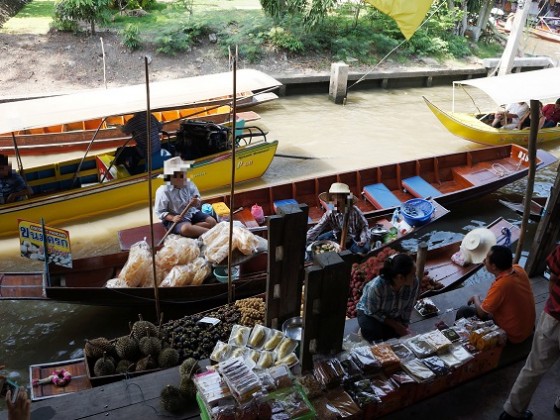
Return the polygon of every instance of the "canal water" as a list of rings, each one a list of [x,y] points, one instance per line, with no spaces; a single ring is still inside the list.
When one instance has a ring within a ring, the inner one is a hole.
[[[278,153],[285,157],[276,157],[266,174],[259,180],[242,186],[251,187],[323,174],[331,173],[457,151],[473,150],[482,146],[455,137],[448,133],[430,112],[422,99],[423,95],[447,110],[451,105],[452,91],[450,87],[366,91],[350,90],[346,106],[336,105],[329,101],[326,94],[283,98],[255,109],[262,116],[262,123],[270,130],[269,139],[279,139]],[[135,308],[92,307],[50,302],[6,301],[0,303],[0,365],[6,365],[2,372],[21,384],[29,384],[28,369],[29,364],[70,359],[81,355],[85,339],[101,336],[114,337],[127,333],[129,321],[137,319],[138,312]],[[497,203],[497,199],[503,195],[521,197],[524,193],[525,181],[521,180],[495,193],[473,202],[450,208],[451,213],[437,223],[437,227],[406,243],[407,247],[414,248],[417,240],[426,240],[433,244],[444,243],[502,216],[515,223],[519,223],[520,217]],[[149,219],[148,209],[142,208],[111,217],[65,226],[70,232],[74,257],[104,254],[118,250],[116,230],[147,223]],[[19,257],[18,240],[13,238],[0,241],[0,270],[23,271],[40,270],[41,266]],[[556,176],[556,167],[538,172],[535,194],[546,195]],[[466,111],[474,110],[470,97],[458,94],[458,105]],[[480,107],[496,108],[480,95],[471,92]],[[560,158],[560,144],[545,147]],[[24,166],[39,163],[41,158],[24,158]],[[155,319],[155,309],[143,312],[144,318]],[[529,246],[536,225],[531,225],[525,249]]]

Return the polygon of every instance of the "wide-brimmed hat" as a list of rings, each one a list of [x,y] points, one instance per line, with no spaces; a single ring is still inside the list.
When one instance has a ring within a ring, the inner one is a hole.
[[[464,238],[460,246],[461,252],[466,262],[470,262],[476,264],[483,262],[491,247],[495,245],[497,241],[495,234],[490,230],[486,228],[476,228],[469,232]]]
[[[348,185],[347,184],[336,182],[338,183],[333,183],[330,188],[329,191],[330,194],[351,194],[350,189]]]
[[[190,162],[182,160],[180,157],[174,157],[164,161],[164,175],[172,175],[176,172],[186,172],[190,167]]]

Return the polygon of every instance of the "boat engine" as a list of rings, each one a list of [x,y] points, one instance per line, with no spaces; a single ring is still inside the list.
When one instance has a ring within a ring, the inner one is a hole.
[[[180,125],[177,135],[175,146],[177,151],[183,160],[191,160],[228,150],[228,128],[213,123],[202,121],[183,121]]]

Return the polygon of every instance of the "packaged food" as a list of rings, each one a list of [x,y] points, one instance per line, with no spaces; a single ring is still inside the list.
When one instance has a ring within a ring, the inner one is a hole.
[[[293,386],[293,378],[289,369],[286,365],[278,365],[280,366],[275,366],[268,369],[268,372],[273,379],[276,387],[278,389],[289,387]]]
[[[376,404],[381,403],[381,398],[375,393],[373,388],[369,379],[363,379],[344,386],[346,390],[353,400],[362,408],[372,403]]]
[[[391,344],[391,349],[400,360],[407,360],[414,357],[414,355],[403,343],[399,342],[396,342]]]
[[[435,353],[436,349],[421,336],[423,335],[418,335],[420,336],[415,336],[406,341],[405,344],[417,357],[421,358],[429,356]]]
[[[451,352],[447,352],[449,353],[444,353],[438,356],[440,357],[440,358],[448,368],[452,369],[456,368],[462,364],[462,362],[456,358],[455,358]]]
[[[401,370],[392,374],[390,378],[397,386],[404,386],[409,384],[416,383],[416,381],[407,373]]]
[[[453,345],[450,350],[450,353],[457,359],[462,363],[466,363],[474,358],[474,356],[462,346],[458,344],[457,345]]]
[[[373,390],[380,399],[384,399],[385,398],[396,390],[396,386],[394,384],[390,379],[383,377],[376,377],[371,379],[371,386]]]
[[[214,371],[207,371],[194,376],[193,381],[202,398],[209,407],[215,406],[218,402],[232,396],[229,388],[218,372]]]
[[[307,374],[298,378],[298,381],[301,385],[305,393],[310,399],[314,399],[322,395],[322,390],[321,385],[318,381],[315,376],[311,374]]]
[[[299,363],[299,359],[295,353],[290,353],[290,354],[281,359],[277,359],[275,363],[276,366],[283,365],[285,365],[289,367],[292,367]]]
[[[428,298],[426,298],[418,300],[414,307],[422,317],[427,317],[436,315],[439,311],[439,310],[432,300]]]
[[[368,374],[375,373],[381,370],[382,364],[374,355],[369,345],[365,347],[359,347],[352,350],[351,355],[352,359],[356,364],[364,373]]]
[[[300,390],[296,387],[286,388],[275,391],[263,398],[270,404],[272,413],[271,419],[272,418],[282,419],[280,418],[295,419],[300,418],[304,416],[315,417],[315,410]]]
[[[364,373],[359,367],[354,360],[351,353],[343,357],[340,361],[343,367],[346,374],[344,379],[352,380],[356,380],[362,377]],[[378,368],[380,370],[380,363]]]
[[[258,350],[251,349],[247,349],[245,356],[246,360],[250,360],[252,363],[256,364],[258,361],[260,357],[260,352],[256,351]]]
[[[131,246],[128,259],[117,277],[122,280],[130,287],[139,287],[153,285],[152,253],[151,253],[149,244],[144,240],[136,243]]]
[[[276,351],[276,359],[282,359],[284,358],[294,351],[298,345],[298,342],[288,337],[284,337],[280,342],[276,348],[275,353]]]
[[[272,351],[276,349],[276,348],[280,343],[284,337],[283,333],[281,331],[275,330],[271,330],[271,334],[268,337],[263,346],[263,350],[268,351]]]
[[[437,353],[446,352],[450,347],[452,343],[440,330],[434,330],[429,332],[422,335],[425,341],[435,348]]]
[[[452,343],[460,340],[461,338],[457,332],[452,328],[448,328],[441,331],[444,336],[452,342]]]
[[[269,335],[269,329],[260,324],[256,324],[253,328],[250,335],[247,343],[251,348],[258,349],[262,348],[267,339]]]
[[[327,405],[331,411],[336,412],[338,416],[342,418],[349,417],[358,414],[361,410],[359,406],[354,402],[347,392],[346,392],[341,389],[330,391],[326,396],[328,400]]]
[[[381,343],[370,347],[373,354],[380,362],[384,371],[393,371],[399,368],[400,364],[400,360],[398,356],[394,353],[389,344],[385,343]]]
[[[241,347],[231,346],[231,350],[230,357],[236,358],[234,357],[240,357],[245,358],[245,355],[248,349],[245,347]]]
[[[259,369],[264,369],[268,368],[272,366],[274,362],[274,356],[272,352],[266,351],[262,351],[260,354],[259,360],[257,362],[256,367]]]
[[[248,401],[253,395],[261,390],[262,385],[257,375],[247,365],[241,357],[229,359],[218,364],[218,370],[226,382],[237,401],[242,402]]]
[[[422,363],[423,363],[433,372],[438,376],[443,376],[449,373],[449,370],[445,364],[442,359],[437,356],[432,356],[422,359]]]
[[[228,344],[240,347],[246,345],[249,338],[250,332],[251,334],[251,329],[247,327],[238,324],[234,324],[232,328],[228,342]]]
[[[333,388],[339,386],[341,383],[345,373],[343,368],[339,360],[335,358],[326,358],[322,359],[318,359],[314,361],[314,375],[324,388]]]
[[[433,372],[425,365],[418,359],[412,359],[402,363],[403,369],[408,373],[418,382],[422,382],[430,380],[436,377],[434,372]]]
[[[228,344],[221,341],[217,341],[212,352],[210,356],[210,360],[211,360],[218,363],[223,361],[230,357],[231,352],[231,348]]]

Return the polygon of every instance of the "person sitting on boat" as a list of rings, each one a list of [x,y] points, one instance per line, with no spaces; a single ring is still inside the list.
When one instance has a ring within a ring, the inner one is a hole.
[[[531,127],[531,111],[529,110],[525,115],[525,116],[520,119],[519,125],[519,129],[527,129]],[[545,123],[546,119],[543,113],[543,106],[542,102],[539,101],[539,110],[538,129],[539,129],[543,128]]]
[[[193,238],[198,237],[216,225],[216,220],[211,216],[201,211],[201,203],[199,190],[196,186],[187,176],[188,165],[182,161],[179,157],[175,157],[164,162],[164,177],[165,183],[156,190],[155,206],[154,210],[156,215],[162,222],[167,230],[171,229],[171,233]]]
[[[548,104],[543,107],[542,112],[546,119],[543,128],[556,127],[560,121],[560,98],[553,104]]]
[[[362,296],[357,305],[357,317],[362,337],[368,341],[385,340],[404,336],[410,334],[409,324],[412,310],[417,298],[420,287],[420,283],[416,275],[416,264],[410,255],[400,253],[386,259],[379,275],[368,282],[364,287]]]
[[[492,124],[492,126],[497,128],[512,129],[518,128],[519,120],[529,111],[529,107],[526,102],[519,102],[511,104],[506,107],[505,111],[496,112]]]
[[[512,264],[513,258],[510,248],[502,245],[493,245],[483,261],[487,271],[495,276],[495,280],[488,291],[486,297],[482,300],[479,296],[475,295],[469,298],[468,305],[459,308],[456,315],[456,319],[476,316],[483,320],[493,319],[496,324],[505,331],[510,343],[521,343],[530,337],[533,332],[536,318],[534,297],[528,275],[521,266]]]
[[[130,173],[135,174],[140,173],[147,170],[147,160],[144,167],[140,166],[140,160],[146,160],[148,152],[148,144],[147,140],[148,136],[147,111],[135,112],[133,117],[127,121],[125,125],[119,127],[124,134],[130,134],[136,143],[136,147],[126,147],[117,149],[116,162],[118,164],[124,163]],[[152,169],[158,169],[162,167],[164,160],[171,155],[161,147],[160,134],[162,129],[162,125],[153,114],[150,114],[150,137]]]
[[[0,204],[5,204],[23,200],[33,193],[32,189],[26,183],[21,175],[13,170],[11,164],[8,160],[7,156],[0,154]]]
[[[329,240],[340,241],[344,226],[346,203],[350,195],[352,197],[350,201],[354,202],[354,198],[348,186],[343,183],[333,183],[329,189],[329,193],[334,201],[333,207],[326,212],[315,226],[307,232],[307,244],[317,240]],[[352,203],[348,209],[346,247],[353,253],[361,255],[365,255],[370,249],[371,235],[368,226],[368,222],[360,209]]]

